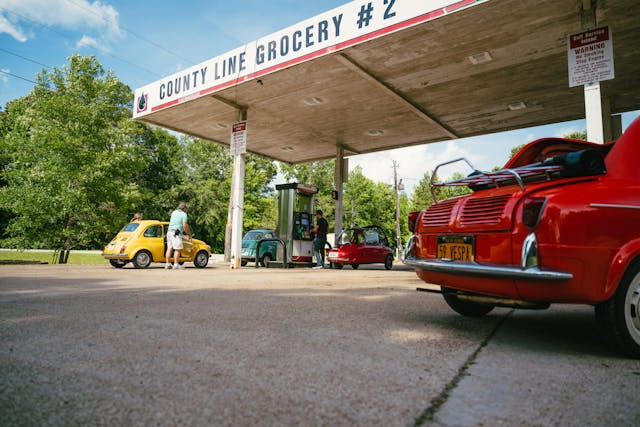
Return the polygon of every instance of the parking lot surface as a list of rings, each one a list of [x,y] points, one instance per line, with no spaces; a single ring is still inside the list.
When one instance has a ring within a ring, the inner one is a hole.
[[[146,270],[76,265],[0,265],[0,425],[255,426],[295,425],[328,426],[498,425],[640,425],[640,361],[621,358],[605,350],[596,336],[591,307],[561,305],[544,311],[515,311],[499,308],[481,319],[462,318],[447,307],[440,295],[415,291],[423,284],[413,272],[362,267],[358,270],[269,269],[248,267],[235,271],[219,263],[203,269],[164,270],[159,263]]]

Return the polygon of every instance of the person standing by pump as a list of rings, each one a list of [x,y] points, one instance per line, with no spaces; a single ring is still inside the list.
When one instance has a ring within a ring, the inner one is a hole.
[[[316,257],[316,265],[312,268],[317,269],[324,268],[324,262],[325,248],[327,236],[328,228],[328,223],[323,216],[323,210],[316,210],[315,217],[316,215],[316,225],[313,230],[315,234],[314,247],[314,253]]]
[[[180,202],[178,208],[172,212],[167,233],[167,250],[165,256],[166,260],[165,269],[178,269],[183,268],[179,263],[180,252],[183,248],[183,235],[187,236],[188,239],[191,239],[191,232],[188,224],[187,207],[186,202]],[[170,260],[173,251],[174,262],[172,267]]]

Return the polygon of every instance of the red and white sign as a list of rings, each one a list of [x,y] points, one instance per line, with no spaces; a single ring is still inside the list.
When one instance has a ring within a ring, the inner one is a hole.
[[[232,155],[242,154],[246,153],[247,133],[247,121],[242,121],[233,124],[231,134],[231,142],[230,146]]]
[[[346,4],[291,26],[161,79],[136,90],[134,99],[139,100],[144,94],[147,107],[134,109],[133,117],[137,118],[241,84],[298,64],[337,52],[359,44],[481,4],[490,0],[382,0],[358,1],[354,0]]]
[[[568,56],[569,86],[572,87],[613,79],[614,73],[613,45],[611,31],[608,26],[599,28],[574,34],[568,36]]]

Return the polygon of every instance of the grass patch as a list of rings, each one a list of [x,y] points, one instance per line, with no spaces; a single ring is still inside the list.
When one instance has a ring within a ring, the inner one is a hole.
[[[21,261],[53,263],[54,251],[10,250],[0,250],[0,262],[5,261]],[[108,260],[106,260],[98,253],[94,253],[87,251],[74,251],[72,250],[69,256],[68,263],[71,264],[108,264]]]

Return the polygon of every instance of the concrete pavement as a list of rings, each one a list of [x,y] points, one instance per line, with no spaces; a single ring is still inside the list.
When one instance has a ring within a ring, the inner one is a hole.
[[[392,426],[431,425],[588,425],[607,420],[616,425],[640,424],[640,362],[607,354],[594,335],[591,308],[563,306],[539,313],[498,309],[482,319],[465,319],[450,310],[439,295],[416,292],[415,287],[423,285],[412,272],[361,268],[357,270],[288,270],[244,268],[235,272],[217,263],[204,269],[165,270],[158,264],[147,270],[75,265],[0,266],[0,425],[368,425]]]

